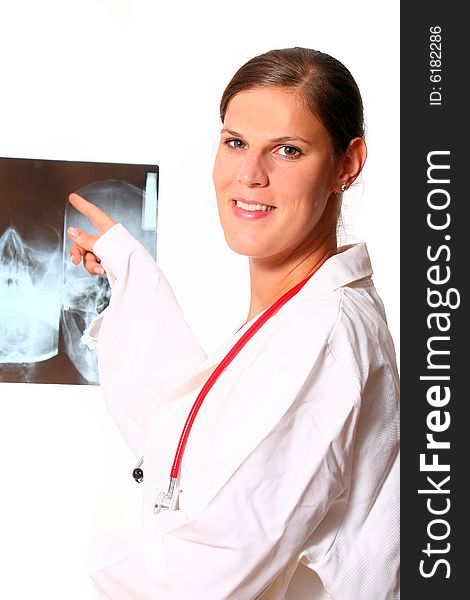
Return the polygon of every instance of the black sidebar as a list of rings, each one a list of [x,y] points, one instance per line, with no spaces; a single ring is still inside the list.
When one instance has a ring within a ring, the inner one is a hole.
[[[468,514],[470,507],[469,469],[470,457],[469,387],[470,371],[468,297],[469,293],[470,215],[469,111],[469,24],[464,16],[463,3],[431,1],[424,3],[401,3],[401,308],[402,461],[401,518],[402,589],[404,600],[448,600],[467,596],[470,565]]]

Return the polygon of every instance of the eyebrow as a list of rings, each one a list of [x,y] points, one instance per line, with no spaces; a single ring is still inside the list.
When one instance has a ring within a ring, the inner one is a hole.
[[[310,146],[314,145],[307,140],[299,136],[282,136],[277,138],[271,139],[270,142],[275,143],[282,143],[296,141],[300,141]],[[235,131],[229,129],[223,128],[220,133],[228,133],[233,136],[243,138],[243,135]]]

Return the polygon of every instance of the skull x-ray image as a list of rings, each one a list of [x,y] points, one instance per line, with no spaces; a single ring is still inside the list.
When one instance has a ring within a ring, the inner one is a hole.
[[[72,265],[69,255],[70,241],[65,232],[70,225],[95,233],[93,226],[67,202],[69,193],[76,192],[88,199],[121,223],[156,257],[158,192],[158,167],[154,165],[136,165],[0,158],[0,381],[47,383],[70,383],[95,384],[99,383],[95,348],[85,332],[90,323],[109,304],[110,288],[106,277],[92,277],[80,266]]]

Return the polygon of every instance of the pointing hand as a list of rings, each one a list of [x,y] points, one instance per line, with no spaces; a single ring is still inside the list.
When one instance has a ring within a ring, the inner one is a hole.
[[[84,266],[87,271],[94,275],[104,275],[104,270],[99,259],[93,252],[93,246],[100,236],[113,226],[116,222],[108,215],[95,205],[76,193],[69,194],[69,200],[73,207],[86,217],[95,226],[100,235],[89,234],[74,227],[67,228],[67,234],[72,242],[72,245],[69,252],[73,263],[77,265],[83,260]]]

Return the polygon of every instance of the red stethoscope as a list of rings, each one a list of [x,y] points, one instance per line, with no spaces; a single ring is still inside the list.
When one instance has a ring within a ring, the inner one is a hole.
[[[154,509],[155,513],[165,510],[178,510],[178,498],[180,491],[178,484],[178,480],[181,464],[189,434],[197,414],[206,396],[221,374],[240,351],[261,327],[289,300],[296,295],[320,267],[331,255],[327,255],[316,267],[311,274],[288,291],[270,306],[266,310],[248,329],[235,344],[217,366],[200,391],[193,405],[183,428],[175,455],[170,475],[170,484],[167,492],[160,492],[157,497]],[[141,468],[143,463],[143,456],[133,471],[132,475],[137,482],[143,481],[143,472]]]

